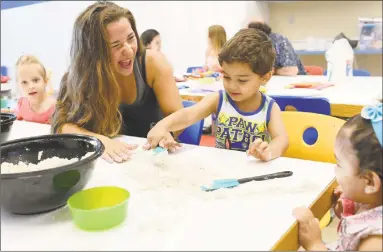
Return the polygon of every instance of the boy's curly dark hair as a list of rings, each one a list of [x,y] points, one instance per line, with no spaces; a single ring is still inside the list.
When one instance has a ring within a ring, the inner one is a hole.
[[[264,75],[272,70],[275,58],[275,50],[273,46],[272,42],[268,36],[263,32],[261,30],[249,28],[250,29],[243,29],[236,33],[230,40],[225,43],[218,56],[219,63],[222,67],[223,62],[229,63],[236,62],[248,63],[253,72],[260,76],[264,76]]]

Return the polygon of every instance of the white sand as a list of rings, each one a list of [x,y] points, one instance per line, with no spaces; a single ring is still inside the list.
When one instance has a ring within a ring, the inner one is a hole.
[[[95,152],[87,152],[83,157],[79,158],[74,158],[70,159],[55,157],[45,159],[41,161],[36,164],[28,163],[20,161],[18,164],[6,163],[8,162],[1,163],[1,174],[7,174],[27,172],[37,171],[41,170],[50,169],[65,165],[71,164],[81,160],[93,154]],[[38,160],[40,160],[43,153],[41,150],[38,154]]]

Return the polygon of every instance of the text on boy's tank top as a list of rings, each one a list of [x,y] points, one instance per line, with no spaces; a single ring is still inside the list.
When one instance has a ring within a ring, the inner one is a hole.
[[[163,115],[160,108],[157,100],[153,90],[147,83],[146,73],[145,58],[145,50],[142,56],[141,65],[138,58],[134,59],[133,71],[135,76],[136,84],[136,93],[137,91],[136,100],[131,104],[120,103],[119,110],[122,116],[123,124],[121,130],[121,134],[126,135],[140,137],[146,137],[152,125],[163,119]]]

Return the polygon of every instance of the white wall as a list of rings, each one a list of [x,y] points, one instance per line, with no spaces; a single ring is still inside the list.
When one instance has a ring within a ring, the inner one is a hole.
[[[344,32],[347,37],[354,38],[358,38],[360,32],[358,18],[361,17],[369,18],[374,17],[382,17],[382,1],[301,1],[303,2],[280,3],[269,3],[270,17],[270,25],[274,31],[282,33],[291,40],[303,40],[309,37],[332,39],[341,32]]]
[[[163,52],[168,58],[176,72],[184,72],[188,66],[204,64],[204,57],[207,44],[207,30],[210,25],[219,24],[224,26],[229,38],[242,28],[250,16],[258,15],[268,19],[267,3],[252,1],[154,1],[149,2],[137,1],[116,1],[116,3],[131,10],[136,19],[138,32],[141,34],[144,30],[152,28],[157,29],[161,34],[163,42]],[[24,53],[36,55],[47,67],[53,71],[53,86],[58,87],[61,77],[68,65],[70,44],[73,24],[78,14],[95,1],[79,1],[75,2],[63,1],[53,1],[11,9],[1,10],[1,64],[9,67],[10,76],[14,78],[14,66],[17,59]]]
[[[293,45],[298,45],[293,41],[303,41],[308,37],[332,40],[338,33],[342,32],[348,37],[352,39],[359,39],[360,31],[358,19],[360,17],[368,18],[375,17],[382,17],[382,1],[301,1],[303,2],[280,3],[269,3],[270,17],[270,25],[275,32],[279,32],[288,37]],[[358,68],[367,70],[374,76],[382,76],[382,54],[365,55],[358,54],[354,56]],[[303,64],[319,66],[326,68],[327,64],[324,55],[306,55],[300,57]],[[295,49],[300,48],[295,46]]]
[[[247,16],[246,20],[243,24],[243,28],[246,28],[249,22],[262,20],[267,23],[268,23],[270,18],[269,9],[269,3],[266,1],[249,1],[248,4],[247,13],[246,17]]]
[[[72,2],[58,1],[56,2],[47,2],[15,8],[3,10],[1,12],[1,65],[8,66],[8,73],[13,80],[15,79],[15,64],[18,58],[23,54],[31,54],[37,56],[48,69],[52,70],[52,84],[57,88],[63,74],[67,68],[69,59],[70,40],[71,40],[73,24],[80,11],[84,9],[93,2],[87,1]]]

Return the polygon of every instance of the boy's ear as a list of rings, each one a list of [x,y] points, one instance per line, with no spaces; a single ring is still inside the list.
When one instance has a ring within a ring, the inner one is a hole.
[[[271,79],[272,75],[272,71],[269,72],[262,76],[261,81],[262,79],[262,84],[264,85]]]

